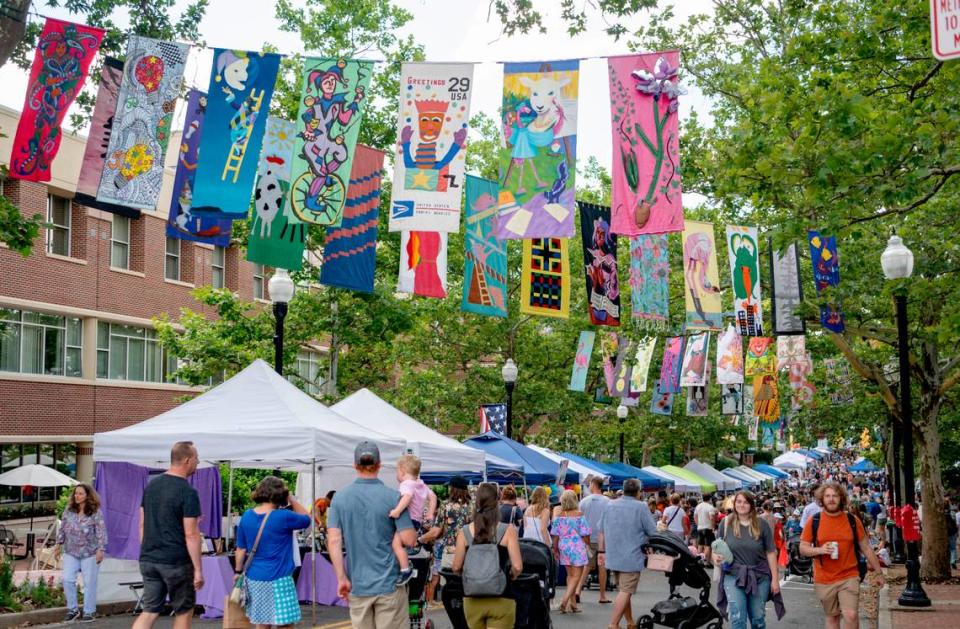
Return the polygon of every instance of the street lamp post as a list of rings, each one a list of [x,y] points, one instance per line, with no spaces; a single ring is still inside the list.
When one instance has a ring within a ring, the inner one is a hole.
[[[621,463],[625,463],[625,445],[624,424],[629,412],[628,407],[621,403],[616,410],[617,416],[619,420],[619,425],[620,429],[619,436],[619,459]]]
[[[295,292],[295,286],[287,271],[283,269],[276,269],[268,283],[268,292],[273,305],[273,310],[275,317],[274,352],[274,364],[275,370],[279,375],[283,375],[284,320],[288,311],[288,305]]]
[[[897,525],[898,518],[894,515],[901,508],[903,494],[900,485],[901,470],[900,461],[901,440],[902,436],[892,411],[890,417],[890,445],[892,452],[892,463],[888,479],[888,486],[895,511],[888,514],[889,520],[894,525],[889,527],[890,535],[891,563],[903,564],[906,560],[902,535]],[[884,376],[889,385],[899,392],[899,367],[896,361],[892,361],[884,366]]]
[[[512,396],[518,374],[518,367],[512,358],[508,358],[502,368],[501,373],[506,389],[507,396],[506,407],[506,436],[512,439]]]
[[[931,606],[931,602],[924,591],[920,581],[919,552],[914,534],[908,537],[906,529],[914,524],[905,520],[912,519],[916,511],[916,503],[914,473],[912,409],[907,319],[906,290],[896,290],[895,297],[898,338],[899,370],[899,386],[902,428],[904,492],[902,496],[905,511],[904,534],[907,551],[907,583],[897,602],[902,606],[923,607]],[[913,255],[899,236],[892,235],[881,257],[881,264],[885,277],[889,280],[907,279],[911,276],[913,268]]]

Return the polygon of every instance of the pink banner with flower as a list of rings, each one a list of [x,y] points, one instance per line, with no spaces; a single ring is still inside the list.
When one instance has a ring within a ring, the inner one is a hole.
[[[613,144],[612,232],[629,236],[675,232],[683,230],[679,151],[678,98],[686,92],[679,82],[679,50],[608,58]]]

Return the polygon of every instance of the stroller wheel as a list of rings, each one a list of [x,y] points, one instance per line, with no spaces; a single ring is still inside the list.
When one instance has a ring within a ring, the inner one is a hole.
[[[649,615],[642,615],[638,620],[637,625],[638,629],[652,629],[654,625],[653,618]]]
[[[424,625],[424,629],[434,629],[434,625],[432,621],[432,620],[427,619]]]

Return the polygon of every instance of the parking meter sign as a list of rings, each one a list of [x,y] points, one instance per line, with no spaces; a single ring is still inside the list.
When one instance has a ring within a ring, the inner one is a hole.
[[[933,53],[936,58],[942,60],[948,60],[960,58],[960,0],[931,0],[931,9],[930,13],[932,46]]]

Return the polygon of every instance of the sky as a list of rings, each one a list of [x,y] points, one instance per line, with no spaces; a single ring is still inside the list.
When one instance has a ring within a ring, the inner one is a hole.
[[[586,32],[573,38],[567,35],[558,11],[546,17],[547,34],[504,36],[497,16],[488,16],[488,0],[394,0],[396,4],[410,11],[414,17],[401,34],[411,34],[424,45],[427,61],[462,62],[479,62],[475,68],[471,110],[497,119],[501,99],[503,70],[501,62],[581,58],[578,122],[578,158],[583,164],[588,156],[595,156],[603,166],[610,167],[612,150],[606,62],[604,56],[629,54],[626,38],[616,42],[603,32],[604,22],[596,12],[592,15]],[[209,47],[260,50],[264,42],[274,43],[282,53],[305,52],[297,34],[282,32],[274,12],[275,3],[270,0],[211,0],[199,31]],[[8,63],[0,69],[0,104],[19,110],[27,87],[28,72]],[[189,87],[206,89],[212,60],[210,48],[193,50],[184,76]],[[709,104],[695,88],[680,100],[681,120],[694,110],[703,118],[708,116]],[[678,21],[693,13],[710,11],[710,0],[684,0],[676,10]],[[37,2],[35,8],[41,14],[71,19],[70,14],[61,9],[50,9]],[[628,28],[638,27],[644,17],[641,13],[637,18],[626,22]],[[538,0],[539,7],[549,7],[555,0]],[[187,4],[186,0],[177,0],[178,10]]]

